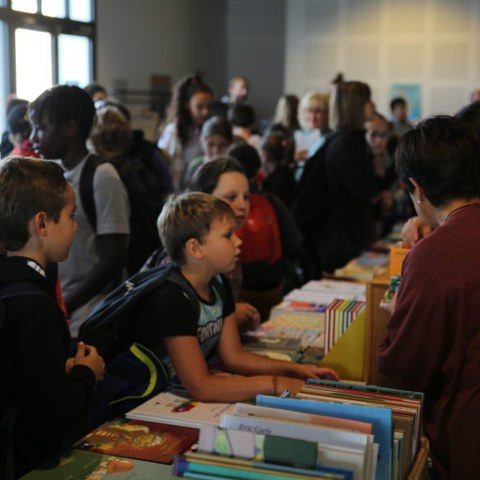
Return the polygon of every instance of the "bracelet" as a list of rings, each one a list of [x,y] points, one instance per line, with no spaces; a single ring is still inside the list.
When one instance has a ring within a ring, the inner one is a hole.
[[[278,395],[278,378],[277,376],[273,376],[272,378],[273,386],[273,395],[276,396]]]

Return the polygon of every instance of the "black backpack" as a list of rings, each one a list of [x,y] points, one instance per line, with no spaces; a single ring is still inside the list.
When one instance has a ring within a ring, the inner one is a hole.
[[[112,292],[98,305],[81,326],[79,332],[79,339],[89,345],[95,346],[107,364],[104,380],[97,384],[93,408],[91,409],[89,423],[92,428],[107,420],[123,415],[128,411],[154,395],[165,389],[169,381],[169,373],[159,354],[160,347],[149,349],[140,344],[133,343],[131,338],[132,326],[138,316],[138,307],[146,296],[167,282],[172,282],[181,286],[184,294],[189,301],[197,316],[200,314],[200,305],[196,294],[192,287],[182,275],[177,264],[170,263],[135,274]],[[221,281],[214,277],[213,285],[224,302],[226,298],[226,291]],[[161,321],[161,312],[158,312],[159,321]]]
[[[160,243],[156,223],[167,195],[172,192],[167,188],[167,182],[163,182],[152,163],[153,156],[161,154],[151,142],[143,141],[136,151],[129,155],[115,159],[110,162],[116,169],[127,190],[130,204],[130,234],[127,269],[130,276],[138,271],[153,250],[159,247]],[[85,164],[80,177],[79,187],[81,202],[87,217],[94,230],[97,226],[93,186],[93,180],[96,169],[104,160],[97,156],[90,155]]]

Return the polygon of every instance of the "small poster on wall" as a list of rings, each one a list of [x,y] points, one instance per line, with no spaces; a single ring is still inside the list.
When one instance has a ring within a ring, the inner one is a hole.
[[[390,101],[391,100],[397,97],[403,98],[407,101],[408,105],[409,112],[408,116],[409,120],[415,122],[421,119],[421,84],[413,84],[393,83],[391,89]]]

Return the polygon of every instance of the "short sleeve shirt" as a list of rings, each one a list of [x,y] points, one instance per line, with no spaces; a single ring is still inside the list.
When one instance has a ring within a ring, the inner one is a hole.
[[[99,165],[94,173],[93,188],[96,210],[97,226],[96,233],[93,229],[84,211],[79,191],[80,176],[86,161],[86,158],[71,170],[65,171],[65,178],[71,183],[76,195],[76,209],[75,220],[78,226],[68,258],[59,264],[59,273],[62,291],[66,294],[75,289],[88,273],[99,261],[95,244],[96,235],[119,234],[130,234],[129,218],[130,210],[127,191],[125,187],[113,165],[106,163]],[[77,336],[79,326],[86,318],[95,305],[109,292],[114,285],[110,285],[104,291],[100,292],[84,305],[71,313],[71,323],[70,327],[73,338]]]
[[[227,293],[225,303],[214,285],[210,284],[214,297],[214,301],[210,303],[196,295],[200,308],[200,315],[196,316],[196,310],[187,296],[179,285],[169,282],[165,282],[162,287],[155,291],[146,298],[140,310],[138,320],[134,328],[133,340],[159,352],[163,359],[167,355],[163,342],[163,338],[177,336],[192,336],[197,337],[203,354],[206,358],[215,347],[220,335],[224,319],[233,313],[235,309],[234,300],[227,282],[222,276],[221,281]]]

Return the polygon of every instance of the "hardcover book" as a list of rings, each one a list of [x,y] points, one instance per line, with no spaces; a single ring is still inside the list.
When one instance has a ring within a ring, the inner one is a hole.
[[[163,463],[171,463],[175,455],[182,453],[198,440],[199,433],[197,429],[179,426],[125,419],[117,419],[105,423],[87,435],[76,444],[75,448],[86,451],[126,457]]]

